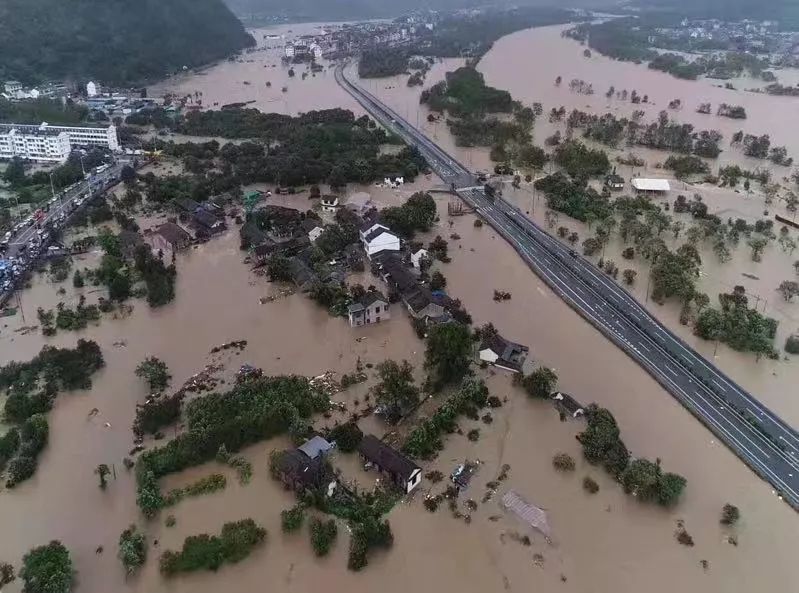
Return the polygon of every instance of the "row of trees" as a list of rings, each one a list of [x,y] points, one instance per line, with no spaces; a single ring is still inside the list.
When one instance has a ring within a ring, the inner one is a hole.
[[[722,134],[715,130],[707,130],[697,131],[692,124],[681,124],[671,120],[665,110],[659,113],[657,121],[647,124],[641,121],[644,114],[643,110],[634,112],[631,118],[619,118],[609,113],[599,116],[574,109],[566,120],[568,133],[575,129],[582,129],[585,137],[612,147],[617,147],[623,142],[630,146],[636,145],[711,158],[716,158],[721,152],[720,143],[723,138]]]
[[[184,541],[182,548],[179,552],[168,550],[161,555],[159,562],[160,572],[168,578],[180,573],[201,570],[217,570],[225,563],[234,564],[243,560],[257,547],[265,541],[267,534],[266,530],[251,519],[244,519],[239,521],[224,523],[219,536],[204,534],[187,537]]]
[[[472,377],[468,377],[463,380],[459,390],[448,398],[429,419],[424,421],[413,429],[408,436],[402,448],[405,453],[415,458],[429,459],[443,448],[442,436],[446,433],[451,433],[455,431],[458,418],[462,415],[467,415],[476,418],[478,410],[484,407],[488,400],[488,389],[482,381]]]
[[[576,437],[582,446],[584,457],[591,463],[597,465],[601,464],[613,477],[620,481],[626,492],[635,496],[643,502],[655,502],[663,506],[673,506],[679,499],[686,485],[686,480],[678,474],[663,472],[659,460],[653,462],[640,458],[631,460],[630,453],[620,437],[620,430],[613,415],[607,410],[592,403],[585,411],[587,428]]]

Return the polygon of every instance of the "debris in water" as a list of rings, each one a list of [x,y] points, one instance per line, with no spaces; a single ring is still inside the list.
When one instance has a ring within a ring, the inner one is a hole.
[[[211,349],[210,353],[218,353],[218,352],[230,349],[236,349],[240,351],[247,347],[247,340],[239,340],[225,343],[219,346],[215,346],[215,347]]]

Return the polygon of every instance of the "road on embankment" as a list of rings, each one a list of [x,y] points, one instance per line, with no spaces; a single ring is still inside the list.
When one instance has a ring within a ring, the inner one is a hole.
[[[472,173],[394,111],[370,93],[346,78],[343,65],[335,69],[336,80],[380,123],[419,150],[442,181],[455,188],[457,194],[505,238],[534,272],[571,307],[631,357],[761,477],[772,485],[780,497],[799,511],[799,434],[753,396],[734,382],[657,320],[625,290],[600,270],[544,231],[515,207],[498,197],[490,198]]]

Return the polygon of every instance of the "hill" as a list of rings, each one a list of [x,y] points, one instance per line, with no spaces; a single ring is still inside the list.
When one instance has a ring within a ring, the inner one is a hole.
[[[0,80],[16,79],[28,84],[50,79],[59,80],[98,80],[105,84],[131,84],[159,78],[184,66],[193,67],[219,59],[256,43],[221,0],[139,0],[135,2],[120,0],[0,0]]]
[[[333,2],[325,0],[230,0],[225,0],[230,7],[245,23],[276,21],[298,22],[303,21],[328,21],[395,17],[415,11],[425,10],[450,11],[490,4],[498,8],[506,8],[516,6],[529,6],[550,7],[559,5],[555,0],[496,0],[489,2],[485,0],[406,0],[399,2],[392,0],[337,0]],[[573,0],[567,4],[575,7],[604,6],[608,4],[607,0]]]
[[[681,16],[700,18],[717,18],[732,21],[747,19],[760,20],[778,20],[787,26],[799,26],[799,4],[794,0],[770,0],[766,1],[758,0],[640,0],[638,4],[644,8],[668,11],[676,13]]]

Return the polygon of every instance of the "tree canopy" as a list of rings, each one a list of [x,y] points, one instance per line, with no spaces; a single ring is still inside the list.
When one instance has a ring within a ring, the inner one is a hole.
[[[49,544],[37,547],[28,552],[23,558],[23,565],[19,575],[23,581],[25,593],[70,593],[75,579],[75,572],[69,551],[60,541],[52,540]]]

